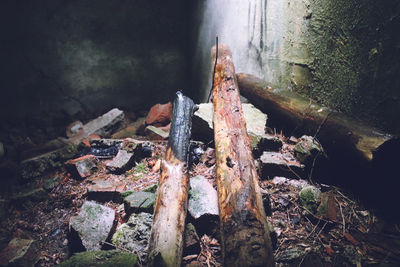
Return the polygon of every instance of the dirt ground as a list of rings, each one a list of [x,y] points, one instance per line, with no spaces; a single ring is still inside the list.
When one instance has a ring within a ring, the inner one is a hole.
[[[338,187],[307,181],[328,194],[332,207],[327,217],[316,216],[301,206],[299,195],[301,181],[281,178],[260,181],[261,186],[269,196],[271,205],[269,221],[274,229],[273,239],[277,266],[397,266],[400,261],[400,230],[399,225],[385,223]],[[76,180],[63,168],[46,176],[41,182],[58,175],[58,184],[49,192],[49,196],[45,201],[25,204],[19,207],[15,207],[7,220],[1,222],[0,235],[1,240],[9,240],[13,237],[30,238],[40,241],[40,259],[37,266],[53,266],[69,258],[68,239],[68,224],[70,217],[76,215],[87,196],[87,188],[96,177],[105,176],[116,183],[122,183],[125,190],[139,191],[157,183],[159,175],[158,161],[162,160],[167,142],[157,142],[153,145],[153,153],[152,157],[142,159],[135,167],[121,175],[109,175],[105,168],[101,168],[91,177],[82,181]],[[194,255],[184,255],[183,266],[221,266],[221,248],[216,237],[204,234],[201,238],[201,253]],[[191,167],[190,176],[203,175],[215,186],[215,159],[208,157]],[[120,203],[109,201],[104,204],[117,210],[118,225],[125,222],[125,215]],[[101,159],[105,164],[108,159]]]

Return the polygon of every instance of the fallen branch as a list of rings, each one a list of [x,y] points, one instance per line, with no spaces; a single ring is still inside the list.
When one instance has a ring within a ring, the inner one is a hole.
[[[222,254],[224,266],[274,266],[274,261],[269,229],[259,187],[259,178],[255,167],[239,95],[231,53],[228,47],[224,45],[218,45],[219,54],[216,60],[216,47],[212,48],[212,56],[217,62],[213,79],[215,79],[213,91],[214,117],[214,135],[216,155],[218,197],[220,216],[220,223]]]

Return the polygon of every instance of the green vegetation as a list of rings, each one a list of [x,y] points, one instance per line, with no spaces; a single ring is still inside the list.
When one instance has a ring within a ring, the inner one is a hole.
[[[150,170],[149,169],[147,166],[146,162],[142,162],[140,163],[136,163],[134,168],[133,168],[125,173],[126,176],[133,176],[131,177],[135,180],[138,180],[142,178],[143,174],[145,174],[149,173]]]
[[[57,266],[64,267],[71,267],[75,266],[86,267],[90,267],[88,266],[94,267],[98,266],[105,267],[121,266],[122,267],[132,267],[137,266],[137,256],[133,254],[122,252],[115,250],[111,250],[107,251],[89,251],[75,254],[71,258]]]

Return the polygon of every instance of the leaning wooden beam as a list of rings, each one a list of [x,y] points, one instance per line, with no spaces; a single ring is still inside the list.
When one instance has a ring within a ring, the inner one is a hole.
[[[294,130],[298,133],[312,135],[318,133],[317,137],[328,154],[328,156],[346,157],[363,161],[370,161],[374,158],[374,153],[382,144],[391,139],[390,135],[384,134],[373,128],[348,117],[342,113],[333,111],[316,103],[311,103],[309,99],[287,90],[280,90],[270,87],[267,82],[252,75],[240,73],[237,76],[240,93],[269,115],[269,121],[275,122],[276,125],[285,127],[289,133]]]
[[[167,150],[161,166],[161,172],[151,234],[149,243],[148,266],[181,266],[183,246],[183,237],[187,207],[188,185],[188,176],[186,170],[187,166],[189,142],[191,131],[191,119],[196,107],[191,99],[182,95],[179,91],[173,105],[173,114]]]
[[[224,266],[274,266],[274,262],[269,229],[262,201],[259,185],[259,178],[255,166],[246,129],[246,124],[243,115],[231,52],[226,45],[218,45],[218,57],[215,71],[213,92],[214,114],[214,133],[217,164],[217,180],[219,204],[222,253]],[[216,47],[212,51],[213,62],[215,61]]]

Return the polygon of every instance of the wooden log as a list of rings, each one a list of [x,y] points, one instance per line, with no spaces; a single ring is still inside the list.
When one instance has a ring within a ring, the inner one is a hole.
[[[259,187],[259,178],[256,170],[244,119],[231,53],[228,47],[224,45],[218,45],[218,55],[214,79],[213,95],[214,111],[214,132],[217,166],[217,175],[218,199],[220,214],[220,223],[222,254],[224,266],[274,266],[274,261],[269,229]],[[215,46],[212,50],[213,63],[216,56]]]
[[[173,105],[173,114],[167,150],[161,165],[161,176],[159,182],[158,190],[151,234],[149,243],[148,266],[181,266],[183,246],[183,238],[187,208],[188,186],[189,181],[187,173],[188,150],[191,132],[191,119],[196,107],[192,100],[178,92]]]
[[[334,111],[317,103],[313,103],[307,98],[288,90],[281,90],[272,88],[267,82],[252,75],[240,73],[237,76],[240,93],[263,111],[269,115],[269,121],[291,134],[307,134],[313,136],[318,132],[317,137],[320,142],[329,156],[352,159],[360,162],[368,162],[374,159],[374,153],[378,148],[392,137],[349,117],[342,113]]]

